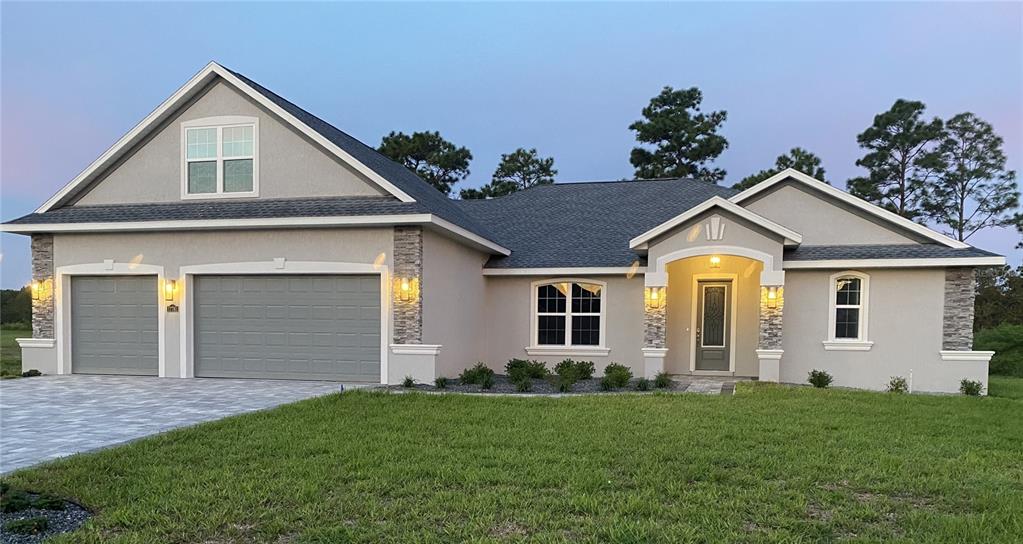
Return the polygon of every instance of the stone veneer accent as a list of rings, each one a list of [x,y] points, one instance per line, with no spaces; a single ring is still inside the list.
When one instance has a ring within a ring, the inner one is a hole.
[[[422,344],[422,306],[423,232],[421,226],[395,226],[394,231],[394,278],[413,278],[419,282],[414,290],[412,300],[402,301],[396,285],[393,291],[393,342],[397,344]]]
[[[666,304],[659,307],[653,307],[649,304],[645,304],[645,310],[644,321],[645,333],[644,335],[645,347],[656,348],[664,348],[666,344]]]
[[[973,349],[973,335],[975,288],[976,280],[974,268],[947,268],[945,272],[945,285],[943,323],[943,350],[958,351],[969,351]]]
[[[783,288],[779,287],[777,291],[776,305],[773,309],[769,305],[767,288],[762,288],[759,313],[759,330],[758,349],[765,350],[782,350],[783,312]]]
[[[32,318],[33,338],[54,339],[53,254],[53,236],[48,234],[33,234],[31,238],[32,268],[32,275],[33,281],[39,281],[42,288],[39,293],[38,299],[32,298]]]

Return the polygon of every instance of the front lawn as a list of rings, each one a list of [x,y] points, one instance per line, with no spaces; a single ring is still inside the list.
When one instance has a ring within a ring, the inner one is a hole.
[[[1023,534],[1023,419],[1019,400],[892,394],[742,384],[735,396],[659,394],[550,398],[488,398],[454,395],[355,393],[337,394],[195,427],[14,474],[14,485],[75,498],[98,513],[82,531],[55,542],[445,542],[508,540],[619,542],[677,541],[706,542],[825,542],[835,540],[901,540],[907,542],[1014,542]]]
[[[1023,400],[1023,377],[1016,377],[991,375],[989,378],[989,389],[988,394],[992,396],[1013,399]]]
[[[13,375],[20,375],[22,371],[21,364],[21,348],[14,339],[18,338],[32,337],[32,331],[21,328],[9,328],[9,325],[0,326],[0,375],[6,376]]]

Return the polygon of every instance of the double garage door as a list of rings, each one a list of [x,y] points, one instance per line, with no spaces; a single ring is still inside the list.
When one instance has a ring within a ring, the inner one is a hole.
[[[192,311],[194,376],[202,377],[295,379],[379,382],[380,376],[380,276],[239,275],[235,276],[196,276],[193,282]],[[73,366],[74,372],[156,375],[157,280],[152,276],[133,277],[76,277],[72,280]],[[78,329],[100,331],[93,341],[79,341]]]

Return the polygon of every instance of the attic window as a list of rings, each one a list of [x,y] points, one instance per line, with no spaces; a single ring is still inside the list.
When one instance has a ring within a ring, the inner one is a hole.
[[[182,124],[182,198],[242,197],[258,195],[258,161],[257,157],[258,143],[258,122],[257,118],[232,116],[194,120]]]

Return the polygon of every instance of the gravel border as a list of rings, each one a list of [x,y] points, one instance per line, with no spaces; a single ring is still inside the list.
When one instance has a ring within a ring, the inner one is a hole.
[[[77,530],[93,515],[79,504],[68,501],[64,501],[64,510],[46,510],[31,508],[16,512],[0,512],[0,544],[36,544],[56,535]],[[8,522],[28,518],[44,517],[49,522],[46,531],[35,535],[26,535],[8,532],[4,528]],[[33,499],[39,495],[32,493],[28,494]]]
[[[646,391],[636,391],[637,378],[632,379],[626,387],[608,391],[600,390],[600,378],[593,378],[576,382],[568,393],[559,392],[549,381],[542,379],[531,379],[532,386],[529,391],[519,392],[514,384],[506,375],[496,374],[493,388],[485,390],[478,385],[460,385],[457,378],[449,378],[447,388],[440,389],[431,384],[416,383],[413,388],[407,388],[401,385],[390,385],[383,388],[389,391],[398,392],[460,393],[467,394],[496,395],[541,396],[560,396],[635,393],[678,392],[686,392],[692,384],[674,381],[666,388],[660,389],[653,387],[653,380],[650,380],[650,389]]]

